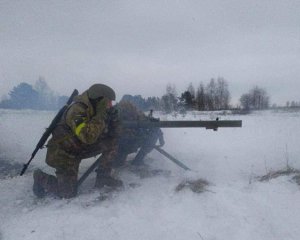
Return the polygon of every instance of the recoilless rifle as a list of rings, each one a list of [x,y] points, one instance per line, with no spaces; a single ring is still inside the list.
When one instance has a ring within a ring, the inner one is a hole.
[[[132,160],[131,164],[135,165],[139,165],[143,163],[143,160],[147,154],[151,152],[154,149],[176,164],[177,165],[185,170],[192,170],[180,161],[162,149],[164,142],[163,134],[160,128],[203,128],[210,129],[217,131],[219,127],[242,127],[242,120],[221,120],[217,119],[213,121],[161,121],[157,118],[153,118],[153,111],[151,110],[149,115],[146,120],[131,121],[121,120],[121,125],[123,129],[128,129],[134,130],[136,136],[120,136],[119,143],[119,152],[114,164],[118,166],[123,165],[129,153],[137,152],[136,157]],[[101,155],[82,176],[78,182],[78,187],[98,165],[101,160]],[[157,141],[159,142],[159,145],[156,145]]]

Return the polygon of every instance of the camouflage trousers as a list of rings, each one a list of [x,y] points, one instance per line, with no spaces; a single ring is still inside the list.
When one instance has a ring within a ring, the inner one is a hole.
[[[80,162],[83,160],[81,159],[89,158],[97,155],[101,153],[103,157],[101,159],[98,169],[103,170],[107,172],[111,171],[114,159],[115,159],[118,151],[118,144],[116,138],[106,138],[98,142],[82,149],[83,150],[75,154],[69,151],[65,151],[60,145],[55,143],[55,140],[50,139],[47,147],[46,163],[50,166],[56,169],[56,175],[57,181],[49,181],[54,177],[48,174],[49,179],[43,177],[43,184],[46,190],[49,189],[49,191],[54,193],[63,198],[69,198],[74,197],[77,193],[77,180]],[[49,183],[55,183],[55,186],[50,186]]]

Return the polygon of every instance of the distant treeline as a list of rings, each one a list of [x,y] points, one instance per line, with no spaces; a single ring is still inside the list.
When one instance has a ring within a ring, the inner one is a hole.
[[[144,98],[140,95],[133,96],[129,95],[123,96],[122,100],[126,100],[131,102],[142,110],[146,111],[151,109],[158,110],[168,113],[175,111],[182,112],[189,110],[207,111],[236,109],[253,110],[269,109],[270,99],[265,89],[256,86],[249,90],[249,92],[242,95],[240,99],[240,104],[236,106],[231,106],[230,101],[231,97],[228,82],[222,78],[212,79],[206,84],[201,82],[196,90],[192,83],[190,83],[185,91],[179,94],[177,93],[176,86],[169,83],[166,88],[166,93],[161,97],[152,97]]]
[[[13,109],[24,109],[45,110],[55,110],[59,108],[65,104],[68,99],[68,96],[60,96],[54,93],[48,86],[46,82],[43,78],[39,78],[39,79],[34,86],[24,82],[21,83],[12,89],[9,93],[9,98],[3,99],[0,103],[0,108]]]
[[[184,112],[188,110],[208,111],[219,110],[226,110],[236,108],[248,110],[257,110],[270,108],[270,98],[265,89],[256,86],[251,89],[240,97],[240,104],[233,107],[230,103],[231,96],[230,94],[228,82],[223,78],[212,79],[206,84],[201,81],[196,89],[191,82],[184,91],[179,94],[178,95],[175,84],[168,84],[164,95],[160,97],[151,97],[145,98],[140,95],[131,96],[127,94],[123,96],[122,100],[129,101],[143,111],[147,111],[151,109],[161,111],[168,113],[175,111],[178,112]],[[44,79],[40,77],[34,86],[24,82],[21,83],[15,87],[9,92],[8,97],[0,102],[0,108],[19,109],[54,110],[56,110],[65,104],[68,98],[67,96],[60,96],[51,90]],[[296,106],[294,102],[288,106]]]

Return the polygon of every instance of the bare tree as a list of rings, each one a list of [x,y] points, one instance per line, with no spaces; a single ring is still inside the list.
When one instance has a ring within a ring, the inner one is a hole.
[[[192,83],[190,83],[187,89],[187,90],[191,95],[194,99],[195,97],[195,89]]]
[[[178,101],[176,88],[174,84],[168,84],[166,88],[166,94],[162,96],[161,101],[161,105],[163,110],[167,113],[169,113],[175,110],[177,110],[177,103]]]
[[[250,92],[251,97],[252,95],[252,104],[255,110],[256,109],[267,109],[269,106],[269,96],[267,94],[266,90],[257,86],[255,86]]]
[[[216,105],[216,109],[220,110],[223,109],[228,109],[229,105],[230,98],[230,94],[228,89],[228,85],[227,81],[223,78],[219,78],[217,79],[216,90],[216,101],[215,99]]]
[[[206,88],[206,109],[213,110],[217,109],[216,108],[216,83],[214,78],[212,78],[208,84]]]
[[[240,102],[243,109],[248,110],[250,110],[251,106],[251,97],[249,93],[245,94],[243,94],[240,98]]]
[[[200,110],[205,110],[206,108],[206,96],[205,91],[204,84],[201,82],[197,90],[196,99],[197,109]]]
[[[244,109],[253,109],[258,110],[265,109],[269,108],[270,102],[269,97],[265,89],[256,86],[250,90],[249,93],[245,94],[242,95],[240,99],[241,104]]]

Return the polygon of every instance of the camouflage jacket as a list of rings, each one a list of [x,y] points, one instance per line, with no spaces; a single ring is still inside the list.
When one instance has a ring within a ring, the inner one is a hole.
[[[107,113],[96,117],[96,113],[94,108],[88,98],[87,92],[84,93],[75,97],[74,101],[65,112],[61,120],[57,126],[52,133],[53,137],[51,143],[57,144],[66,151],[69,152],[77,153],[85,149],[90,145],[95,144],[107,135],[109,131],[109,126]],[[106,108],[100,112],[106,113]]]

